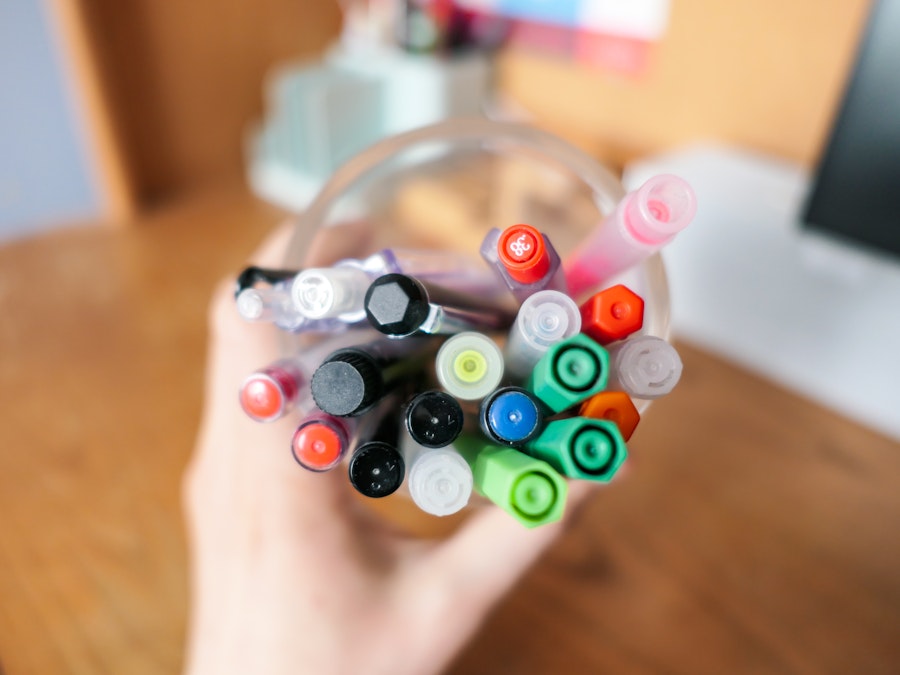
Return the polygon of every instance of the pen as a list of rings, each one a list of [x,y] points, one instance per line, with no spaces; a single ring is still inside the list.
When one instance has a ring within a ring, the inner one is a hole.
[[[588,336],[580,333],[551,346],[537,364],[525,384],[525,388],[536,396],[556,414],[603,390],[606,386],[609,374],[609,356],[607,351]]]
[[[402,484],[405,472],[405,462],[397,446],[399,438],[399,425],[396,415],[386,414],[382,419],[370,440],[358,446],[352,454],[348,468],[348,474],[351,485],[362,495],[372,498],[382,498],[395,492]]]
[[[295,332],[301,331],[305,320],[293,307],[290,295],[290,284],[297,272],[292,270],[276,270],[250,266],[243,269],[236,279],[235,294],[237,311],[244,320],[255,322],[270,322],[284,330]]]
[[[609,347],[611,380],[611,389],[621,389],[631,396],[643,399],[653,399],[669,394],[679,381],[683,366],[681,359],[674,347],[661,338],[647,335],[631,338]]]
[[[426,391],[418,394],[407,404],[404,416],[406,428],[412,440],[419,445],[429,448],[438,448],[446,446],[453,442],[462,431],[464,419],[460,404],[448,393],[437,391]]]
[[[577,305],[570,297],[563,293],[553,290],[544,290],[533,294],[524,301],[521,306],[509,334],[504,353],[507,372],[520,379],[526,377],[550,346],[555,343],[577,334],[582,329],[582,318]]]
[[[339,336],[326,338],[293,356],[282,358],[250,374],[241,385],[239,391],[239,402],[246,415],[259,422],[271,422],[277,420],[302,403],[310,403],[310,380],[315,370],[325,357],[336,349],[354,344],[360,340],[360,336],[345,332]]]
[[[520,303],[532,294],[545,289],[565,292],[567,288],[565,274],[561,267],[559,256],[549,239],[534,227],[524,224],[516,224],[502,231],[497,228],[491,229],[484,238],[480,250],[482,257],[493,268]]]
[[[460,400],[470,401],[481,399],[495,389],[502,380],[504,372],[504,361],[502,353],[494,341],[481,333],[468,331],[453,336],[445,341],[437,353],[435,360],[436,375],[442,387],[453,396]]]
[[[426,352],[434,343],[430,340],[418,338],[397,342],[383,339],[369,344],[339,349],[331,353],[314,372],[311,379],[311,392],[317,406],[326,413],[337,416],[354,416],[364,413],[379,401],[397,385],[421,370]]]
[[[565,262],[564,269],[570,293],[576,297],[645,259],[669,242],[690,223],[696,212],[696,196],[689,184],[679,177],[663,174],[651,178],[638,189],[627,194],[612,212],[586,237],[575,251]]]
[[[389,274],[380,277],[371,284],[365,296],[365,309],[367,317],[374,328],[382,333],[395,338],[406,337],[417,333],[434,334],[449,334],[482,328],[500,329],[508,326],[512,319],[507,311],[481,298],[463,294],[441,287],[425,283],[410,276],[399,274]]]
[[[527,527],[531,528],[560,520],[564,512],[567,493],[566,480],[546,462],[529,456],[516,449],[500,447],[470,436],[461,436],[454,445],[472,469],[474,487],[477,492],[490,500]]]
[[[626,286],[619,284],[603,290],[595,294],[581,306],[580,311],[582,319],[582,331],[600,344],[605,345],[625,338],[639,330],[643,326],[644,308],[644,301]]]
[[[612,478],[627,457],[626,443],[613,421],[574,417],[549,422],[540,436],[528,442],[523,449],[526,453],[546,462],[562,474],[571,478],[607,482]]]
[[[473,475],[469,465],[452,445],[441,448],[430,449],[420,445],[410,439],[404,444],[404,457],[408,472],[408,487],[411,498],[422,511],[435,516],[446,516],[458,512],[468,504],[473,487]]]
[[[603,419],[615,422],[623,438],[627,442],[631,437],[640,420],[640,415],[629,395],[622,391],[605,391],[596,394],[582,403],[578,412],[578,416],[595,419]]]
[[[514,447],[523,445],[539,435],[544,427],[544,417],[541,402],[523,388],[510,386],[499,389],[483,400],[480,410],[479,421],[481,430],[494,444]]]

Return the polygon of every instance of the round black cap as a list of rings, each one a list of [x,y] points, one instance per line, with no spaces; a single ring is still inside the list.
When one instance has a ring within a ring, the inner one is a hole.
[[[456,399],[447,393],[436,391],[427,391],[419,394],[409,403],[406,412],[406,426],[413,440],[425,447],[434,448],[443,447],[453,442],[462,431],[464,418],[462,409]]]
[[[373,498],[385,497],[396,491],[402,483],[405,472],[405,464],[402,456],[396,447],[382,441],[374,441],[361,445],[353,455],[349,464],[349,478],[352,485],[356,490],[365,496]]]
[[[427,293],[424,287],[412,277],[400,274],[387,274],[378,278],[370,285],[365,297],[365,309],[367,317],[372,326],[382,333],[397,337],[410,335],[420,327],[427,317],[430,310]]]
[[[337,416],[352,416],[362,414],[381,398],[384,392],[383,381],[379,367],[371,357],[355,349],[335,351],[314,373],[310,385],[313,398],[316,404],[323,412]]]

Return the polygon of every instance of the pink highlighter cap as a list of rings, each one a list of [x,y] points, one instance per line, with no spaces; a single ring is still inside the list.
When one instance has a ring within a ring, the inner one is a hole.
[[[624,225],[638,241],[648,245],[658,245],[666,243],[691,222],[696,212],[696,196],[690,185],[682,179],[674,175],[662,174],[649,179],[635,192],[628,196],[624,211]]]
[[[287,370],[276,366],[270,366],[252,374],[245,380],[240,389],[239,400],[242,408],[247,415],[258,422],[270,422],[279,419],[293,406],[298,396],[299,387],[294,375]]]

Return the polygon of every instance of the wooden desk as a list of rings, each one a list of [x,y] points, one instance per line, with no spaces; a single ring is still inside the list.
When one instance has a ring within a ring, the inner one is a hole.
[[[452,669],[454,673],[547,673],[898,672],[900,658],[900,446],[684,344],[685,377],[677,392],[654,408],[633,439],[631,469],[626,478],[597,495],[570,532],[501,606]],[[180,475],[191,451],[200,408],[207,296],[215,280],[233,271],[281,214],[234,188],[205,193],[146,217],[140,228],[64,231],[0,248],[0,388],[3,392],[0,441],[0,673],[172,673],[180,668],[186,607],[185,550],[179,504]]]

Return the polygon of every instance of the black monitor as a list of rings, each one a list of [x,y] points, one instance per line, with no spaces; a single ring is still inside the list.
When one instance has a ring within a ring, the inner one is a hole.
[[[900,257],[900,0],[874,0],[856,62],[828,143],[815,174],[803,221],[811,229],[839,236],[878,250]]]

